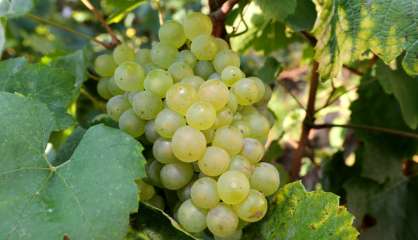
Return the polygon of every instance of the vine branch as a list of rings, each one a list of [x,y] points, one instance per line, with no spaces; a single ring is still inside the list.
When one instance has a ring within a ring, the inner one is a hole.
[[[223,38],[226,36],[225,21],[226,17],[228,14],[239,1],[240,0],[228,0],[223,2],[221,6],[217,8],[216,0],[209,0],[209,4],[211,11],[210,17],[211,17],[213,24],[213,30],[212,35]]]

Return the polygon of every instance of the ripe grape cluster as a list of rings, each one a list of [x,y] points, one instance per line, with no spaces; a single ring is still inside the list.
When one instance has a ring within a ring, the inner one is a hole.
[[[162,197],[156,194],[155,187],[176,191],[179,203],[175,210],[174,215],[184,229],[192,233],[199,233],[208,228],[217,239],[239,239],[242,227],[247,223],[259,221],[266,213],[268,205],[266,197],[275,193],[279,186],[279,173],[273,165],[261,161],[265,151],[264,146],[270,127],[269,121],[265,115],[267,102],[271,95],[271,89],[257,77],[247,76],[240,70],[240,59],[238,54],[232,51],[224,40],[211,36],[212,23],[209,17],[200,13],[191,13],[180,23],[176,21],[167,21],[159,30],[159,42],[153,43],[152,49],[140,49],[136,52],[125,44],[120,45],[113,51],[113,55],[106,54],[98,56],[95,61],[95,71],[104,78],[98,82],[97,88],[98,94],[107,100],[107,114],[118,123],[120,129],[136,138],[142,137],[152,144],[153,159],[147,162],[147,178],[138,182],[141,200],[150,202],[163,208],[164,204]]]

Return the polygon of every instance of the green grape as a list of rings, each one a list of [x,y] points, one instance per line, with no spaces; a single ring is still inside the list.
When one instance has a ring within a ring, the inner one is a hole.
[[[230,235],[224,237],[216,236],[215,234],[214,239],[215,240],[241,240],[243,234],[242,229],[240,229],[236,231]]]
[[[217,182],[217,188],[220,199],[224,202],[228,204],[237,204],[243,201],[248,195],[250,188],[250,184],[248,179],[245,174],[239,171],[233,170],[229,170],[222,174],[219,178]]]
[[[258,162],[261,161],[262,158],[264,154],[264,147],[257,139],[251,138],[244,138],[244,144],[242,150],[240,154],[250,161],[253,164]]]
[[[234,83],[232,87],[232,91],[236,97],[239,104],[242,105],[250,105],[256,102],[258,98],[259,94],[258,86],[254,80],[248,78],[244,78]]]
[[[130,108],[130,105],[125,95],[118,95],[109,99],[109,100],[106,105],[107,114],[115,121],[118,121],[123,112],[124,112]]]
[[[228,66],[234,66],[239,68],[240,64],[240,59],[237,53],[236,53],[231,50],[227,49],[228,50],[225,50],[218,52],[213,62],[213,65],[215,69],[218,73],[222,73],[223,70]]]
[[[159,138],[159,134],[156,131],[154,126],[155,126],[154,120],[150,121],[148,121],[145,126],[145,136],[147,140],[151,143],[153,143]]]
[[[194,183],[195,182],[191,181],[184,187],[176,191],[177,196],[180,201],[185,201],[191,197],[191,190],[192,186]]]
[[[120,44],[114,49],[113,54],[113,58],[114,60],[118,65],[124,63],[122,62],[131,61],[135,61],[135,57],[136,58],[134,50],[131,48],[126,44]]]
[[[191,86],[195,89],[198,90],[201,85],[205,82],[205,80],[198,76],[188,76],[190,77],[183,78],[181,81],[181,83],[185,83],[190,85]]]
[[[159,186],[160,187],[162,186],[161,181],[160,174],[161,168],[164,166],[160,162],[156,160],[153,160],[149,162],[148,161],[145,167],[148,181],[155,186]]]
[[[144,85],[145,89],[160,97],[160,98],[164,98],[168,90],[173,84],[173,79],[170,74],[166,71],[159,69],[156,69],[149,71],[144,81]]]
[[[198,165],[201,172],[208,176],[218,176],[222,174],[226,171],[227,171],[230,163],[230,157],[228,154],[228,152],[223,149],[219,147],[213,146],[211,146],[207,148],[205,153],[203,157],[198,161]]]
[[[160,175],[161,181],[164,187],[170,190],[176,190],[180,189],[189,183],[193,176],[193,168],[191,164],[178,162],[179,163],[172,163],[164,165],[160,172]]]
[[[239,67],[233,66],[228,66],[224,68],[221,73],[221,79],[223,82],[225,84],[230,87],[231,86],[235,84],[236,82],[245,77],[245,74],[241,71]]]
[[[204,135],[199,131],[189,126],[185,126],[178,129],[174,134],[172,140],[172,149],[175,156],[180,160],[186,162],[193,162],[198,160],[202,158],[206,150],[206,140]]]
[[[187,110],[197,99],[197,93],[195,89],[191,86],[187,84],[183,83],[176,83],[167,91],[166,98],[166,103],[169,108],[177,112],[182,115],[186,114]]]
[[[230,92],[228,97],[228,101],[226,105],[227,109],[228,108],[234,113],[236,112],[238,108],[238,104],[237,100],[235,96],[232,92]]]
[[[140,65],[135,62],[127,61],[125,61],[117,67],[114,77],[116,83],[119,87],[120,88],[125,91],[138,91],[143,89],[144,87],[144,83],[145,73],[143,69]]]
[[[227,103],[229,99],[229,93],[228,89],[221,81],[217,80],[208,80],[201,85],[198,91],[198,96],[200,100],[210,103],[217,111],[223,108]]]
[[[231,208],[226,205],[221,203],[214,208],[209,211],[206,217],[206,221],[208,229],[217,237],[224,237],[229,236],[234,233],[237,229],[239,221],[237,216]]]
[[[206,140],[208,144],[211,143],[212,143],[214,137],[215,131],[215,129],[213,128],[209,128],[211,129],[203,130],[202,132],[205,136]]]
[[[186,125],[186,121],[183,116],[182,116],[175,112],[167,108],[166,108],[159,112],[155,120],[155,124],[154,127],[158,134],[163,137],[167,138],[171,138],[176,130],[181,127],[185,125]]]
[[[231,109],[226,107],[225,108],[221,110],[217,113],[216,120],[214,124],[214,128],[219,128],[230,125],[232,123],[233,119],[233,113]]]
[[[204,34],[206,35],[210,35],[212,31],[212,23],[211,19],[207,16],[201,13],[197,12],[193,12],[189,14],[188,14],[183,21],[183,26],[185,35],[189,40],[193,40],[196,36]]]
[[[245,118],[245,122],[246,122],[250,129],[250,136],[254,138],[265,138],[268,136],[270,129],[270,124],[267,118],[260,114],[251,114]]]
[[[205,130],[210,128],[215,123],[216,117],[216,112],[212,105],[206,102],[202,102],[200,101],[195,103],[190,106],[186,113],[186,118],[188,125],[189,125],[194,128],[200,130]]]
[[[217,46],[218,51],[221,51],[229,49],[229,44],[224,40],[220,38],[215,38],[214,40]]]
[[[109,79],[106,78],[99,81],[97,85],[97,91],[100,97],[104,98],[105,99],[110,99],[112,97],[112,93],[109,91],[108,86]]]
[[[172,151],[171,141],[160,138],[154,142],[152,149],[154,158],[158,161],[164,164],[174,163],[179,162],[179,161],[174,155]]]
[[[262,80],[260,78],[256,77],[248,77],[253,80],[254,80],[255,84],[256,83],[258,90],[258,96],[256,102],[258,102],[263,99],[266,89],[266,87]]]
[[[193,70],[189,65],[184,62],[180,61],[181,62],[174,62],[173,65],[172,63],[168,69],[169,73],[172,75],[175,82],[178,82],[184,78],[187,77],[193,76]]]
[[[220,82],[221,78],[220,74],[215,72],[216,73],[212,73],[208,78],[208,80],[219,80]]]
[[[243,144],[243,138],[241,133],[237,129],[229,127],[223,127],[216,130],[212,145],[220,147],[224,149],[232,156],[233,156],[237,154],[241,151]]]
[[[194,205],[190,199],[185,201],[180,205],[180,206],[177,213],[177,217],[179,222],[184,229],[189,232],[193,233],[197,233],[203,231],[206,227],[206,211],[200,209]]]
[[[190,50],[185,49],[185,50],[180,51],[177,56],[176,61],[184,62],[185,63],[192,67],[194,67],[196,64],[197,60],[196,58]]]
[[[155,194],[155,190],[153,186],[148,184],[141,180],[136,180],[137,187],[139,194],[139,199],[142,201],[146,201],[151,199]]]
[[[253,167],[249,160],[248,160],[244,157],[240,155],[237,155],[233,157],[229,166],[229,170],[234,170],[239,171],[245,174],[248,178],[250,177],[253,170]]]
[[[138,49],[138,51],[136,53],[136,62],[143,66],[147,65],[152,63],[151,56],[151,50],[149,49]]]
[[[213,179],[209,177],[203,177],[194,182],[191,188],[190,195],[192,201],[194,205],[200,208],[205,209],[210,209],[216,207],[220,200],[217,191],[217,182]]]
[[[120,116],[119,121],[119,128],[123,131],[136,138],[137,137],[141,136],[144,132],[145,130],[145,126],[146,122],[138,117],[132,109],[129,109],[126,111]]]
[[[109,91],[113,96],[120,95],[124,94],[124,91],[121,89],[119,87],[116,83],[114,78],[112,77],[113,78],[109,78],[107,85],[107,87]]]
[[[262,219],[265,215],[267,211],[268,206],[267,201],[263,194],[258,191],[251,189],[246,199],[242,202],[238,204],[233,206],[233,208],[235,212],[238,216],[241,219],[247,222],[256,222]]]
[[[232,122],[231,127],[232,127],[239,130],[243,137],[249,137],[251,134],[251,130],[247,122],[242,120],[236,120]]]
[[[117,66],[115,62],[114,61],[112,56],[108,54],[104,54],[99,56],[95,59],[94,66],[95,71],[101,76],[104,77],[111,77],[113,74]]]
[[[159,112],[163,109],[163,104],[160,98],[149,91],[143,91],[134,95],[133,100],[133,109],[138,116],[145,120],[149,120],[154,119]]]
[[[144,64],[144,69],[146,74],[147,74],[151,71],[157,69],[158,69],[160,68],[156,65],[152,63],[150,63],[145,65]]]
[[[215,72],[215,70],[212,64],[213,63],[211,63],[207,61],[198,61],[195,66],[194,69],[195,74],[203,78],[204,79],[208,79],[208,78],[211,74]]]
[[[159,195],[155,194],[151,199],[146,201],[149,204],[159,209],[164,210],[165,206],[164,198]]]
[[[260,162],[256,167],[253,172],[250,178],[251,186],[252,188],[261,192],[266,196],[272,195],[272,194],[276,192],[280,185],[280,178],[278,170],[271,164],[264,162]]]
[[[181,47],[185,42],[186,41],[186,37],[183,30],[183,26],[178,22],[173,20],[168,20],[170,21],[165,22],[160,28],[158,33],[159,35],[160,42],[166,44],[171,45],[177,48]]]
[[[176,48],[166,44],[161,43],[157,43],[155,44],[154,44],[151,50],[151,56],[152,62],[162,68],[166,69],[175,61],[177,54],[178,53]]]
[[[195,37],[192,41],[191,48],[190,46],[191,51],[196,57],[197,59],[202,60],[212,60],[215,58],[217,51],[217,46],[214,40],[214,37],[210,35],[200,35]]]
[[[247,117],[253,114],[259,114],[258,109],[251,105],[248,106],[241,106],[239,112],[240,113],[242,117]]]

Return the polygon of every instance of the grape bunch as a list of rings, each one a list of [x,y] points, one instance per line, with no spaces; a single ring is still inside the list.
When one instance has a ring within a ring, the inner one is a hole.
[[[238,54],[232,51],[224,40],[211,36],[212,24],[209,16],[195,12],[186,16],[182,23],[172,20],[165,23],[159,30],[159,42],[154,42],[151,49],[140,49],[135,51],[125,44],[119,45],[112,53],[98,56],[95,61],[95,71],[103,77],[98,83],[97,88],[98,94],[107,100],[107,114],[119,124],[119,128],[134,137],[152,143],[153,158],[146,163],[147,178],[137,182],[141,199],[164,209],[164,199],[156,193],[156,188],[176,191],[179,202],[173,214],[186,231],[199,234],[207,228],[218,239],[239,239],[242,227],[249,223],[259,221],[265,216],[268,206],[267,197],[275,193],[279,186],[279,174],[276,168],[271,164],[261,161],[265,151],[264,147],[271,124],[266,116],[266,105],[271,95],[271,89],[257,77],[247,76],[240,69],[240,59]]]

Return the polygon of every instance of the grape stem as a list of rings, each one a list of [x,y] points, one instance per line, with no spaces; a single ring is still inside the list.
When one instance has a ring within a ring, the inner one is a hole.
[[[217,37],[225,38],[226,36],[225,21],[226,17],[228,14],[239,1],[240,0],[231,0],[223,1],[222,6],[221,4],[219,8],[218,6],[218,1],[214,0],[209,0],[209,6],[211,11],[210,16],[212,18],[213,26],[213,30],[212,35],[216,36]]]

